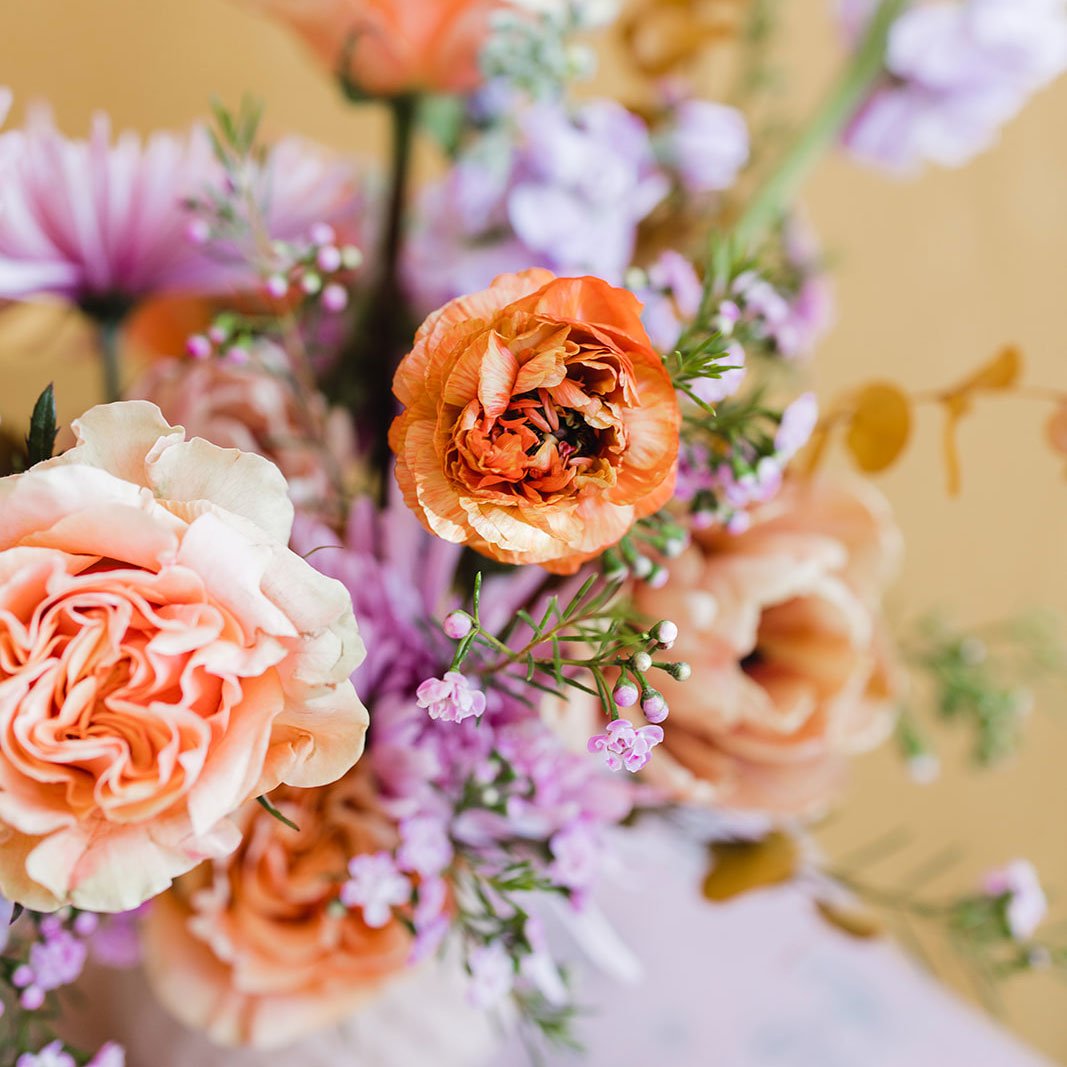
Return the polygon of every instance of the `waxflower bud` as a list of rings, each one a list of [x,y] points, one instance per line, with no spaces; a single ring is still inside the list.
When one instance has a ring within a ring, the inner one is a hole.
[[[669,579],[669,572],[662,566],[655,564],[646,579],[647,583],[651,589],[659,589],[664,587],[667,583]]]
[[[667,672],[677,681],[687,681],[691,676],[692,671],[690,665],[686,662],[680,661],[675,663],[669,664],[666,668]]]
[[[628,683],[621,683],[615,687],[613,694],[613,698],[616,705],[621,708],[627,708],[636,704],[640,695],[634,684]]]
[[[658,724],[662,722],[668,717],[669,709],[667,702],[659,691],[652,689],[646,689],[642,695],[642,710],[649,723]]]
[[[467,612],[461,610],[457,610],[450,613],[444,620],[443,629],[446,635],[453,640],[461,640],[469,635],[473,628],[473,620]]]
[[[339,313],[345,310],[349,301],[348,293],[344,286],[335,283],[326,287],[322,295],[322,303],[326,310],[332,313]]]
[[[651,655],[645,651],[640,651],[635,653],[631,660],[631,664],[636,671],[643,673],[651,669],[653,661]]]
[[[652,638],[663,648],[670,648],[678,638],[679,632],[677,625],[673,622],[669,620],[662,620],[655,625],[651,631]]]

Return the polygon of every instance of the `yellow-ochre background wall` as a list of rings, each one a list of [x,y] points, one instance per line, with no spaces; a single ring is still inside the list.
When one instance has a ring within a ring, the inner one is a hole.
[[[839,323],[817,358],[820,395],[880,376],[924,388],[947,384],[1007,341],[1021,346],[1031,383],[1067,388],[1067,88],[1066,79],[1036,99],[995,148],[963,171],[931,171],[916,182],[899,183],[835,157],[823,163],[804,197],[811,218],[838,264]],[[212,93],[234,103],[246,89],[265,99],[271,131],[296,131],[355,153],[380,153],[385,128],[380,113],[350,110],[289,37],[225,0],[4,0],[0,6],[0,82],[16,92],[16,122],[27,99],[48,98],[67,132],[83,133],[94,110],[107,109],[117,127],[177,127],[203,114]],[[1055,459],[1042,442],[1048,407],[1031,399],[985,401],[963,428],[964,491],[956,500],[945,495],[938,412],[924,411],[909,456],[880,483],[895,505],[908,542],[907,564],[893,599],[902,616],[949,606],[964,623],[986,622],[1038,604],[1067,614],[1067,461]],[[1053,921],[1067,919],[1067,848],[1063,820],[1067,799],[1067,716],[1062,685],[1041,694],[1023,755],[1002,770],[978,775],[966,768],[960,745],[947,746],[943,778],[931,787],[912,787],[890,749],[858,762],[847,802],[824,831],[826,846],[839,854],[901,826],[914,838],[906,853],[876,868],[885,883],[900,879],[946,844],[959,844],[963,858],[934,888],[965,889],[984,867],[1024,854],[1038,863],[1053,894]],[[21,426],[34,395],[53,376],[60,388],[61,414],[68,421],[90,398],[96,382],[90,338],[68,317],[59,324],[0,317],[0,418]],[[814,99],[833,71],[839,47],[825,0],[787,0],[786,58],[797,80],[795,99]],[[1005,991],[1005,1022],[1058,1061],[1067,1062],[1067,988],[1059,979],[1021,979]]]

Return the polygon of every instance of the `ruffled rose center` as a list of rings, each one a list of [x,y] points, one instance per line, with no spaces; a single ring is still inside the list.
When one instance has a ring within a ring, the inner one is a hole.
[[[445,459],[452,478],[483,499],[495,497],[499,503],[553,503],[591,489],[602,493],[615,485],[629,442],[625,411],[637,404],[633,365],[608,339],[574,326],[548,322],[515,324],[504,321],[486,335],[480,357],[477,395],[459,412]]]
[[[242,692],[236,676],[247,673],[248,640],[230,613],[208,599],[200,577],[178,566],[157,574],[85,557],[66,557],[67,570],[45,569],[0,589],[0,786],[55,810],[67,810],[80,819],[96,812],[113,822],[139,821],[169,808],[195,784],[216,738],[224,733]]]

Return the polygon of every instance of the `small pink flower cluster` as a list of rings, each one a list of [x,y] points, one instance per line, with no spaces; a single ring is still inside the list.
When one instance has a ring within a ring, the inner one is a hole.
[[[78,914],[69,927],[59,914],[45,916],[38,924],[39,939],[30,944],[26,962],[16,967],[11,976],[11,984],[20,991],[19,1004],[26,1011],[37,1011],[43,1006],[48,993],[73,983],[82,973],[88,954],[87,938],[96,931],[98,922],[96,914],[86,912]]]
[[[422,682],[417,689],[416,698],[418,706],[427,709],[430,719],[459,723],[470,717],[480,718],[486,710],[486,694],[473,686],[469,679],[459,671],[447,671],[443,678],[431,678]]]
[[[68,1052],[61,1040],[54,1040],[35,1053],[31,1052],[22,1053],[15,1062],[15,1067],[77,1067],[78,1061]],[[126,1060],[124,1050],[118,1045],[112,1042],[107,1042],[84,1067],[125,1067]]]
[[[664,733],[660,726],[653,725],[637,728],[628,720],[620,718],[607,724],[606,733],[592,737],[588,743],[590,753],[603,753],[608,767],[613,770],[625,769],[633,774],[639,771],[648,763],[653,748],[663,741]]]

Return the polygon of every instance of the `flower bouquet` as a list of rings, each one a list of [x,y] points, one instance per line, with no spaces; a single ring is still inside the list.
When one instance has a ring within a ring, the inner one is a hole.
[[[0,499],[0,1067],[115,1067],[130,1063],[483,1064],[502,1034],[520,1033],[533,1047],[582,1045],[582,1008],[601,971],[637,977],[641,964],[604,917],[611,881],[641,869],[641,840],[701,854],[704,907],[768,886],[793,885],[823,922],[858,938],[874,936],[887,913],[936,926],[984,979],[1067,962],[1067,948],[1038,934],[1046,901],[1032,866],[1016,861],[958,899],[892,894],[817,849],[810,830],[836,804],[852,756],[893,741],[917,779],[936,773],[928,710],[972,725],[982,763],[1013,747],[1036,672],[1059,668],[1053,641],[1037,626],[1007,625],[982,640],[937,621],[903,635],[883,607],[903,546],[889,504],[869,480],[905,452],[918,403],[943,408],[950,489],[960,480],[955,430],[978,398],[1018,390],[1022,357],[1009,347],[931,397],[879,380],[818,406],[809,369],[833,314],[827,261],[796,203],[806,175],[834,147],[889,172],[963,163],[983,149],[1032,94],[1067,68],[1067,9],[1061,0],[859,0],[841,5],[842,70],[823,105],[785,138],[773,116],[774,3],[586,0],[245,0],[243,6],[291,27],[354,105],[388,112],[392,147],[384,171],[293,137],[268,141],[257,104],[223,107],[188,133],[114,137],[101,117],[85,141],[64,136],[41,105],[0,135],[0,300],[62,299],[95,325],[103,400],[63,428],[47,382],[24,428],[5,427]],[[637,85],[631,106],[587,91],[599,43],[616,47]],[[1067,452],[1067,394],[1044,389],[1052,448]],[[838,445],[858,471],[828,474],[825,458]],[[412,162],[417,143],[435,150],[426,174]]]

